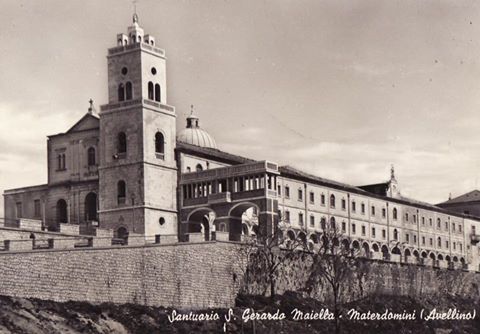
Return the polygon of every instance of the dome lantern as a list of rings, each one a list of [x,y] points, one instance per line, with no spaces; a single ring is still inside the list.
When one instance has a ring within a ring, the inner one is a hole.
[[[217,149],[216,143],[213,137],[209,133],[199,127],[199,118],[194,113],[194,109],[192,104],[191,107],[191,112],[185,121],[187,121],[186,128],[179,132],[177,136],[178,141],[197,146]]]

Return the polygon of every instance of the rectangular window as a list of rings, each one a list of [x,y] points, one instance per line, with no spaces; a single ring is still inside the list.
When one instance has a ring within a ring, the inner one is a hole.
[[[342,222],[342,232],[345,233],[346,233],[346,223],[344,222]]]
[[[448,231],[449,229],[449,223],[447,222],[445,222],[444,226],[445,224],[445,230]]]
[[[409,222],[407,221],[409,221],[409,216],[407,212],[405,215],[405,221]]]
[[[452,223],[452,232],[455,232],[456,230],[456,224],[454,223]]]
[[[459,224],[458,227],[459,233],[462,233],[462,225]]]
[[[463,247],[462,243],[459,243],[459,251],[461,252]]]
[[[433,222],[432,218],[429,218],[429,224],[431,228],[433,226]]]
[[[371,209],[371,215],[374,216],[375,216],[375,206],[372,206]]]
[[[22,202],[17,202],[16,205],[16,218],[22,218],[22,213],[23,215],[22,208]]]
[[[352,212],[356,212],[356,202],[354,201],[352,201]]]
[[[364,214],[365,214],[365,204],[363,203],[361,203],[361,213]]]
[[[298,215],[299,223],[300,226],[303,226],[303,213],[299,213]]]
[[[290,194],[289,187],[287,186],[285,186],[285,198],[288,198],[286,199],[290,198]]]
[[[386,230],[384,229],[382,229],[382,238],[385,239],[386,239]]]
[[[422,226],[425,226],[425,217],[422,217]]]
[[[314,192],[310,192],[310,196],[309,194],[310,198],[310,203],[312,203],[313,204],[315,200]]]
[[[422,236],[422,245],[425,245],[425,238],[426,237]]]
[[[290,222],[290,212],[289,211],[285,211],[285,220],[288,222]]]
[[[355,234],[356,232],[356,226],[353,222],[352,227],[352,234]]]
[[[361,228],[362,234],[362,236],[365,236],[366,234],[366,228],[363,224],[362,226],[362,230]]]
[[[303,201],[303,191],[302,189],[298,189],[298,201]]]
[[[408,233],[405,235],[405,239],[408,244],[410,241],[410,237]]]
[[[430,246],[433,246],[433,238],[430,238],[429,241]]]
[[[321,205],[325,205],[325,195],[323,194],[321,194]]]
[[[315,217],[314,216],[310,216],[310,226],[313,227],[315,226]]]
[[[416,215],[413,215],[413,223],[416,223]]]
[[[415,235],[413,235],[413,241],[416,245],[417,241],[417,236]]]
[[[386,209],[384,208],[382,208],[382,218],[386,218]]]
[[[281,185],[278,185],[277,189],[278,187],[277,192],[278,196],[281,196]]]
[[[445,246],[448,250],[449,246],[449,242],[447,239],[445,242]]]
[[[41,210],[40,201],[41,200],[37,199],[35,200],[34,201],[34,216],[36,217],[40,217],[41,215]]]
[[[346,202],[344,198],[343,200],[342,198],[341,203],[342,210],[345,210],[346,208]]]
[[[374,227],[372,227],[372,232],[371,233],[373,238],[377,237],[376,236],[376,231]]]

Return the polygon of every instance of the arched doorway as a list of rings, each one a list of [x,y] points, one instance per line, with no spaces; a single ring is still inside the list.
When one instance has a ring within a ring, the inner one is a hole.
[[[236,205],[230,209],[228,214],[229,218],[228,226],[229,236],[229,240],[234,241],[238,241],[241,239],[243,232],[243,225],[247,226],[249,230],[254,230],[255,226],[260,227],[259,222],[258,214],[260,211],[259,207],[255,203],[246,202],[244,203],[240,203]],[[261,238],[266,237],[261,229],[257,229],[256,236],[261,239]]]
[[[116,232],[116,238],[121,239],[122,239],[121,245],[122,244],[127,244],[129,232],[128,232],[127,228],[123,227],[119,227]]]
[[[188,234],[198,233],[202,233],[204,241],[209,241],[211,238],[211,231],[216,230],[213,228],[211,228],[211,224],[214,220],[216,215],[214,211],[210,208],[206,207],[197,209],[191,213],[188,217],[188,221],[184,232]],[[222,232],[222,226],[218,226],[217,231]]]
[[[384,244],[381,248],[382,253],[383,255],[383,259],[384,259],[388,260],[390,256],[389,250],[387,246],[385,245]]]
[[[63,199],[61,199],[57,201],[56,208],[56,219],[58,224],[61,224],[68,223],[67,204],[65,200]]]
[[[306,245],[307,240],[306,235],[302,230],[300,233],[299,231],[297,238],[298,236],[298,239],[302,246]]]
[[[88,221],[96,221],[97,219],[97,196],[95,193],[91,192],[85,197],[85,220]]]
[[[362,255],[368,258],[369,256],[370,258],[370,248],[367,242],[364,242],[362,246],[363,250],[363,254]]]

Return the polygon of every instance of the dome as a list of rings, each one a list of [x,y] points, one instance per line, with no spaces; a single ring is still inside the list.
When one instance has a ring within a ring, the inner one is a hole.
[[[183,142],[189,144],[197,146],[217,149],[216,143],[213,137],[207,132],[199,127],[199,118],[193,115],[193,111],[192,113],[187,119],[187,124],[186,128],[180,131],[177,136],[177,141]]]

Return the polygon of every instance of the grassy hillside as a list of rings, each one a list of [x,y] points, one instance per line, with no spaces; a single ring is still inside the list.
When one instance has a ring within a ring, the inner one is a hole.
[[[229,333],[312,333],[333,333],[333,322],[328,320],[300,321],[292,320],[291,311],[296,308],[304,311],[319,310],[325,307],[322,303],[295,293],[287,293],[274,299],[273,303],[269,298],[254,296],[240,296],[237,300],[237,306],[233,309],[234,319],[224,326],[224,316],[228,315],[228,310],[208,310],[203,312],[210,314],[218,313],[221,320],[195,322],[191,321],[169,322],[168,315],[173,314],[171,309],[133,305],[118,305],[110,304],[94,305],[78,302],[58,303],[32,299],[18,299],[0,296],[0,333],[43,333],[48,334],[63,333],[221,333],[225,330]],[[388,321],[380,321],[342,320],[342,332],[359,334],[368,333],[467,333],[471,334],[480,333],[479,313],[474,320],[428,321],[421,320],[409,321],[392,320]],[[349,305],[345,305],[345,309],[353,308],[358,311],[384,312],[386,308],[398,312],[439,308],[444,309],[452,307],[468,311],[480,311],[479,305],[472,300],[451,297],[440,300],[423,299],[419,300],[408,297],[397,297],[384,295],[359,300]],[[246,308],[252,308],[257,312],[269,313],[282,312],[288,317],[284,320],[262,320],[242,322],[242,314]]]

